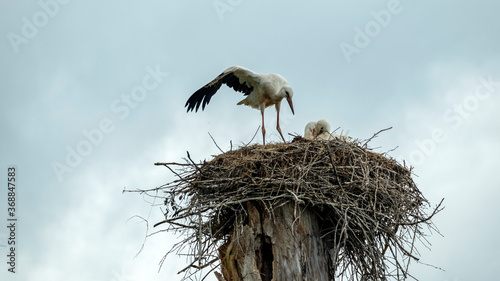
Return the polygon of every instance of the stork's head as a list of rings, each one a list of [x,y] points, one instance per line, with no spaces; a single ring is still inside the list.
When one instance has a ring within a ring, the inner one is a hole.
[[[320,119],[316,124],[316,131],[318,135],[319,135],[325,132],[328,134],[330,134],[331,126],[329,122],[325,119]]]
[[[308,139],[309,140],[313,140],[317,137],[316,126],[316,122],[309,122],[306,126],[304,132],[304,138]]]
[[[293,92],[292,88],[288,85],[286,85],[282,87],[279,93],[279,96],[286,99],[291,109],[293,114],[294,114],[293,101],[292,103]]]

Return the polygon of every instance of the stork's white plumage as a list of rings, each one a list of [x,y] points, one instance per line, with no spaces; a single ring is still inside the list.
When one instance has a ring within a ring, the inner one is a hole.
[[[309,140],[314,140],[317,136],[316,128],[317,122],[309,122],[306,126],[304,132],[304,138],[305,138]]]
[[[292,101],[293,91],[284,78],[278,74],[261,74],[255,73],[248,69],[240,66],[231,66],[209,83],[195,92],[187,101],[185,105],[188,112],[193,110],[197,112],[201,104],[203,110],[213,96],[223,83],[237,91],[241,92],[247,97],[238,103],[238,105],[244,104],[261,111],[262,119],[262,127],[263,143],[265,143],[264,109],[274,104],[277,112],[277,129],[284,142],[286,142],[282,134],[279,124],[279,117],[281,101],[285,97],[294,115],[294,110]]]
[[[322,119],[317,122],[310,122],[306,125],[304,134],[304,138],[311,140],[319,139],[322,140],[331,140],[335,138],[341,139],[347,142],[354,142],[351,138],[346,135],[338,134],[334,132],[330,133],[331,127],[329,122],[325,119]]]
[[[337,138],[341,139],[346,142],[351,143],[355,142],[354,141],[351,137],[348,136],[348,132],[350,131],[347,131],[345,135],[343,134],[338,134],[333,132],[331,135],[332,135],[332,138]]]
[[[316,124],[316,129],[317,135],[316,139],[325,140],[330,140],[331,138],[330,132],[331,128],[330,123],[325,119],[320,119]]]

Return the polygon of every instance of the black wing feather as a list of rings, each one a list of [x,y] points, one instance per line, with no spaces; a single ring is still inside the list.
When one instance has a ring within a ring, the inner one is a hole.
[[[232,88],[236,91],[244,93],[245,96],[249,95],[253,90],[253,86],[248,86],[246,82],[242,83],[240,83],[239,78],[233,73],[228,74],[228,75],[221,79],[225,84]]]
[[[223,83],[234,89],[236,91],[244,93],[245,96],[249,95],[253,90],[253,86],[249,86],[245,83],[241,84],[238,77],[232,72],[228,73],[223,73],[218,76],[215,80],[223,75],[223,77],[215,83],[211,85],[208,84],[196,91],[187,101],[185,105],[187,108],[187,112],[194,110],[196,113],[201,105],[203,111],[205,106],[209,103],[212,97],[219,89]]]
[[[187,101],[185,105],[186,108],[187,106],[187,112],[194,110],[196,112],[197,112],[201,104],[202,106],[202,110],[204,109],[205,105],[209,102],[211,98],[217,91],[221,86],[223,81],[219,80],[218,82],[212,85],[206,85],[198,90],[193,94],[190,97]]]

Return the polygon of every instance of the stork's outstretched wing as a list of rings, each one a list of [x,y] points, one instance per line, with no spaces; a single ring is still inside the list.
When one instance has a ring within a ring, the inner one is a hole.
[[[236,91],[244,93],[244,95],[249,95],[253,90],[258,77],[258,75],[243,67],[237,66],[231,66],[209,83],[195,92],[187,101],[185,105],[188,112],[193,110],[197,112],[201,104],[203,110],[214,94],[218,91],[222,84],[225,84]]]

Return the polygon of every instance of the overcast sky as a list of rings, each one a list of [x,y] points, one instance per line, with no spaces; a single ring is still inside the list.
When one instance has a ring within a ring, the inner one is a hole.
[[[194,160],[202,161],[220,153],[208,134],[212,135],[222,150],[248,142],[260,126],[260,114],[251,108],[235,105],[243,96],[223,86],[203,112],[186,114],[184,104],[192,93],[232,65],[241,65],[261,73],[280,73],[294,89],[295,116],[286,105],[282,106],[281,129],[290,141],[289,133],[301,133],[308,122],[327,118],[335,129],[349,130],[352,137],[365,139],[381,129],[393,126],[371,143],[381,152],[399,147],[390,155],[413,165],[418,186],[434,207],[444,197],[445,210],[435,217],[434,222],[443,236],[433,233],[428,238],[432,248],[420,247],[421,261],[443,269],[413,263],[409,271],[420,280],[492,280],[498,277],[500,216],[500,179],[498,173],[500,150],[500,26],[498,1],[413,1],[409,0],[359,1],[256,1],[234,0],[206,1],[98,1],[52,0],[29,1],[1,0],[0,5],[0,94],[0,177],[1,181],[0,280],[105,281],[180,280],[182,276],[175,274],[188,263],[183,257],[169,256],[160,271],[157,263],[178,237],[165,233],[147,238],[142,252],[134,259],[153,223],[162,219],[159,206],[151,207],[151,200],[134,193],[121,194],[123,189],[152,188],[174,179],[167,169],[152,165],[156,162],[182,162],[188,150]],[[17,167],[17,274],[7,272],[7,167]],[[279,142],[274,108],[266,110],[267,141]],[[134,216],[150,219],[149,230],[143,221]],[[261,143],[263,138],[258,133],[254,142]]]

